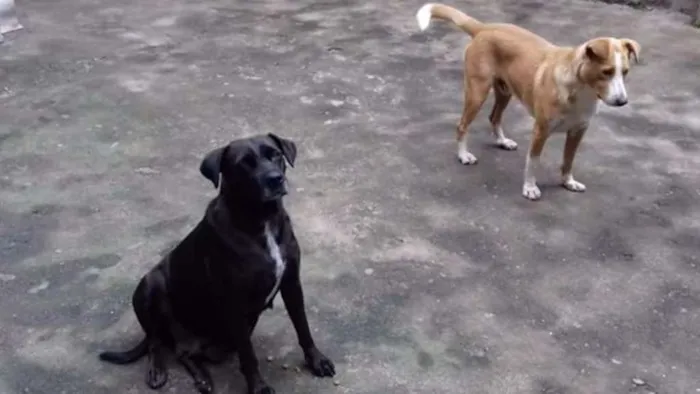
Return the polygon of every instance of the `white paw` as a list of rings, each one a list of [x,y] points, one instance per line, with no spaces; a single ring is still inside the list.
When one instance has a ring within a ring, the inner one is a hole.
[[[564,181],[562,185],[568,190],[574,192],[583,192],[586,190],[586,186],[582,183],[577,181],[572,178],[571,178],[564,180]]]
[[[496,141],[496,145],[500,148],[506,150],[513,151],[511,150],[516,150],[518,145],[517,144],[514,140],[507,138],[503,137],[505,138],[500,138]]]
[[[522,191],[522,195],[526,198],[530,200],[538,200],[541,196],[541,192],[539,188],[536,184],[532,183],[524,183]]]
[[[477,160],[476,156],[475,156],[469,152],[465,151],[460,151],[462,152],[458,152],[458,158],[461,163],[465,165],[469,165],[476,164]]]

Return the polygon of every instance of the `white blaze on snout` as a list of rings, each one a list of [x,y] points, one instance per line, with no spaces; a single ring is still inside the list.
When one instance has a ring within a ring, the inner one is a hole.
[[[609,82],[607,92],[604,102],[609,105],[614,105],[627,102],[627,94],[624,81],[623,70],[623,55],[619,50],[614,52],[614,75]]]

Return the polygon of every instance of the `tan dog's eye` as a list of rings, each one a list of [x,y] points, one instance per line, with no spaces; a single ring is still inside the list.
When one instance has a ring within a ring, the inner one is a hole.
[[[629,71],[628,69],[623,69],[622,72],[623,77],[627,75]]]
[[[602,74],[606,77],[612,77],[614,74],[615,69],[609,68],[611,69],[604,69],[602,72]]]

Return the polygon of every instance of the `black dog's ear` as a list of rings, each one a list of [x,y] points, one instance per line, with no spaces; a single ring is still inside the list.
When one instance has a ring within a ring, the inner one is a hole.
[[[284,156],[287,160],[292,168],[294,164],[297,154],[296,144],[292,141],[278,136],[273,133],[268,133],[268,136],[272,139],[282,152]]]
[[[203,176],[208,179],[212,182],[215,188],[219,188],[219,176],[221,172],[221,166],[223,158],[228,146],[224,147],[213,150],[206,155],[202,161],[200,165],[200,171]]]

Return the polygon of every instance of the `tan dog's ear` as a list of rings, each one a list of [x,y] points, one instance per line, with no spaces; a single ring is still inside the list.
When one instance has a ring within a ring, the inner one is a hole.
[[[589,60],[598,62],[603,61],[609,57],[610,47],[608,40],[599,38],[588,41],[585,44],[585,55]]]
[[[624,38],[620,39],[621,43],[627,54],[628,59],[632,60],[634,58],[635,65],[639,63],[639,55],[641,51],[641,46],[637,41],[630,39]]]

